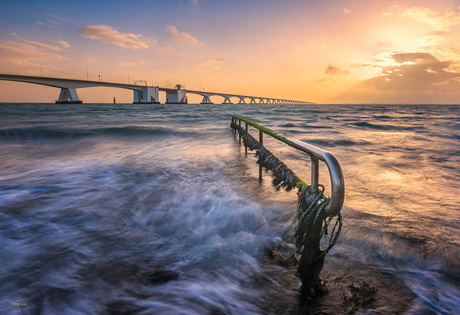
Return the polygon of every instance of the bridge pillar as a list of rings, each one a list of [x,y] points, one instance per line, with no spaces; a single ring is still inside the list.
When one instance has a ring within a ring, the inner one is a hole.
[[[222,104],[233,104],[228,96],[224,96],[224,100]]]
[[[139,90],[134,90],[134,97],[133,104],[159,104],[159,88],[157,87],[148,87],[146,86]]]
[[[202,102],[199,104],[213,104],[212,99],[211,101],[210,96],[206,95],[204,95],[203,98]]]
[[[138,104],[142,102],[142,91],[136,90],[133,91],[133,95],[134,101],[133,99],[133,104]]]
[[[239,100],[238,104],[246,104],[246,102],[244,98],[242,97],[240,97]]]
[[[251,104],[256,103],[256,102],[255,98],[251,98],[250,103]]]
[[[75,88],[61,88],[60,94],[58,99],[55,104],[82,104],[82,102],[79,98]]]
[[[177,89],[173,90],[167,90],[166,93],[166,103],[169,104],[186,104],[189,102],[188,101],[185,90],[182,90],[180,85],[177,85]]]

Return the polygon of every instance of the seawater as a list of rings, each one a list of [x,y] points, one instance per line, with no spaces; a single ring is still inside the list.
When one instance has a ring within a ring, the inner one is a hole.
[[[179,105],[88,104],[78,105],[33,104],[0,104],[0,313],[8,314],[297,314],[298,291],[295,269],[281,266],[267,258],[267,249],[279,249],[287,255],[293,251],[291,235],[295,218],[297,192],[278,191],[271,184],[271,172],[264,172],[263,182],[258,181],[258,168],[253,151],[246,154],[229,126],[232,114],[242,116],[284,134],[334,152],[345,172],[346,198],[343,210],[344,226],[339,242],[329,253],[321,275],[330,291],[312,305],[314,313],[336,314],[351,311],[342,298],[350,285],[364,282],[377,289],[375,301],[356,310],[362,314],[460,314],[460,218],[459,209],[460,105],[277,105],[273,104]],[[309,180],[309,157],[266,137],[266,146],[305,180]],[[322,165],[320,179],[328,194],[329,176]]]

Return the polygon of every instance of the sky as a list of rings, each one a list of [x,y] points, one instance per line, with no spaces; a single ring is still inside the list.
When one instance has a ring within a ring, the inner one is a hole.
[[[359,1],[337,0],[134,0],[128,1],[0,0],[0,73],[57,77],[76,79],[128,83],[145,80],[149,84],[168,88],[180,83],[189,89],[298,100],[320,103],[379,103],[416,104],[421,103],[460,104],[460,0],[363,0]],[[54,102],[59,94],[59,89],[23,83],[0,81],[0,102]],[[133,102],[132,91],[99,87],[78,89],[79,97],[85,102],[111,102],[115,95],[120,102]],[[201,101],[190,96],[189,101]]]

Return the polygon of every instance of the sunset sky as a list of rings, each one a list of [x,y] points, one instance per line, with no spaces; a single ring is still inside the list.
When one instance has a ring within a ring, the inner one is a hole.
[[[351,1],[341,0],[209,0],[56,1],[2,0],[0,6],[0,73],[98,80],[99,74],[104,81],[129,83],[138,80],[147,80],[149,85],[169,87],[179,83],[190,89],[300,100],[323,103],[460,103],[460,0],[404,0],[400,1],[372,0]],[[58,89],[29,84],[0,81],[0,102],[19,101],[54,102],[60,93]],[[83,102],[110,102],[114,96],[125,102],[132,102],[132,91],[103,88],[89,88],[77,90]]]

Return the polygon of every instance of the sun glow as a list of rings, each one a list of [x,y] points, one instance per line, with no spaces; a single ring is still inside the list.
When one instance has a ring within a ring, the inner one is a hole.
[[[444,0],[434,3],[423,0],[416,6],[401,0],[397,6],[382,2],[372,1],[337,7],[331,2],[273,2],[261,9],[250,2],[237,1],[230,7],[221,8],[222,4],[198,1],[191,8],[177,8],[166,2],[157,5],[160,12],[170,12],[159,19],[148,19],[143,11],[137,11],[138,19],[114,20],[103,15],[87,17],[86,12],[75,10],[75,20],[61,18],[56,14],[50,17],[47,9],[30,15],[30,23],[19,24],[2,12],[0,17],[6,27],[0,38],[0,67],[4,73],[98,80],[98,74],[107,81],[120,82],[143,80],[167,87],[180,83],[195,91],[204,88],[223,92],[320,102],[402,102],[394,98],[400,93],[397,85],[374,84],[389,81],[396,82],[412,93],[405,98],[415,102],[422,100],[424,92],[437,97],[437,102],[457,102],[460,97],[460,47],[457,42],[460,31],[460,9],[452,6],[450,0]],[[0,96],[5,99],[13,99],[19,95],[26,101],[32,100],[34,96],[0,82]],[[95,102],[112,99],[114,95],[101,95],[100,99],[90,99]],[[11,4],[12,11],[24,13],[24,8]],[[241,17],[241,23],[235,23],[234,17],[236,11]],[[122,12],[127,8],[118,3],[113,6]],[[46,101],[54,101],[56,95],[50,95]],[[277,23],[265,23],[276,18]]]

